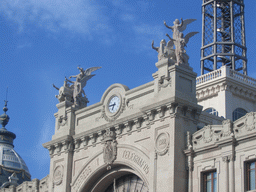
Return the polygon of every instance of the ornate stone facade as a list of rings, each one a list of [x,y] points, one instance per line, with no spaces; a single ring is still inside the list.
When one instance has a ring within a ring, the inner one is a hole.
[[[99,102],[87,107],[80,105],[70,98],[65,100],[59,93],[57,108],[55,130],[52,140],[42,145],[50,151],[50,174],[40,181],[35,179],[29,182],[25,182],[17,187],[13,186],[0,190],[11,192],[17,191],[62,192],[93,192],[126,191],[128,182],[132,191],[167,192],[200,192],[205,190],[205,177],[206,173],[217,174],[212,182],[218,191],[249,191],[247,184],[248,180],[246,172],[248,163],[256,161],[256,149],[255,145],[256,133],[256,117],[254,104],[256,89],[256,80],[231,70],[226,66],[198,78],[188,63],[188,59],[182,45],[167,43],[161,40],[160,47],[151,46],[158,51],[157,71],[153,75],[154,80],[131,90],[126,86],[121,84],[114,84],[106,89]],[[243,107],[244,103],[249,113],[233,122],[231,118],[234,108]],[[183,23],[176,20],[173,27],[165,25],[174,31],[173,39],[178,40],[184,36],[180,34]],[[202,110],[211,107],[215,107],[221,116],[210,114]],[[188,43],[187,39],[180,39],[179,43]],[[174,47],[179,47],[178,51],[170,50]],[[193,21],[183,20],[187,25]]]

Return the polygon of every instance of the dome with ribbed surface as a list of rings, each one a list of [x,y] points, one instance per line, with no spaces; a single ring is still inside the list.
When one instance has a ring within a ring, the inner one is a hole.
[[[17,136],[13,133],[7,130],[5,127],[8,123],[10,118],[6,113],[7,109],[8,111],[7,105],[7,101],[5,101],[5,106],[3,110],[4,112],[5,113],[0,116],[0,125],[1,123],[2,127],[0,130],[0,189],[3,188],[8,187],[10,183],[9,178],[15,172],[18,179],[17,183],[20,184],[24,182],[25,181],[29,181],[31,180],[31,176],[29,172],[28,168],[26,164],[19,154],[14,150],[14,147],[13,142],[16,137]]]

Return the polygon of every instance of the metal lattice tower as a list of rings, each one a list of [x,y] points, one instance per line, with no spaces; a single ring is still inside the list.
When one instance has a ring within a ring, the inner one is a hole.
[[[243,0],[203,0],[202,11],[202,36],[201,59],[201,75],[215,70],[225,65],[230,66],[233,70],[238,71],[246,75],[247,75],[247,68],[246,47],[245,36],[244,13],[244,5]]]

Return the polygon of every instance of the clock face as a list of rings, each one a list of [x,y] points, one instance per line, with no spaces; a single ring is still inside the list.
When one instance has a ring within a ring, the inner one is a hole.
[[[117,96],[113,96],[110,100],[108,104],[108,106],[109,112],[113,113],[117,112],[120,106],[120,98]]]

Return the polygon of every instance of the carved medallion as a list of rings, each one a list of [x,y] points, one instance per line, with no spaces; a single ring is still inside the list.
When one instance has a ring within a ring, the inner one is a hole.
[[[166,154],[167,150],[168,152],[169,146],[169,134],[165,132],[161,133],[157,136],[155,143],[155,148],[158,154],[158,155],[162,155]]]
[[[53,183],[56,185],[60,185],[62,183],[63,177],[64,167],[61,165],[60,165],[56,167],[54,171],[53,178]]]

